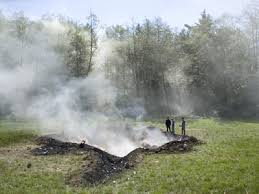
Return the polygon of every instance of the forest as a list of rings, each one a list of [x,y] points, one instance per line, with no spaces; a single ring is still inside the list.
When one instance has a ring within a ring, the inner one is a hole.
[[[259,7],[255,5],[250,5],[243,9],[242,15],[238,17],[224,15],[218,18],[214,18],[204,10],[195,24],[185,24],[181,30],[168,25],[160,18],[146,19],[141,22],[133,22],[129,25],[101,26],[97,16],[92,12],[86,18],[85,23],[81,23],[64,16],[55,16],[45,15],[39,20],[31,20],[22,12],[15,13],[11,16],[0,15],[0,46],[2,70],[7,71],[17,68],[27,69],[29,65],[34,73],[41,74],[41,71],[46,71],[45,65],[52,69],[46,73],[45,82],[53,75],[59,75],[64,83],[72,79],[81,79],[89,76],[92,71],[101,71],[116,89],[116,106],[125,116],[136,117],[143,113],[145,116],[182,115],[216,116],[231,117],[258,117],[259,101],[258,91],[259,87],[259,78],[258,74],[259,66],[258,55],[259,43]],[[11,101],[2,93],[5,99],[0,105],[0,112],[3,117],[12,114]],[[40,84],[25,95],[36,96],[41,92],[38,88],[44,85]],[[139,111],[132,110],[132,107],[141,107]],[[2,87],[9,87],[3,83]]]

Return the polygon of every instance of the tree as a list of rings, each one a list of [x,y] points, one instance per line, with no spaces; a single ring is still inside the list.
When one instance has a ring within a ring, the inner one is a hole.
[[[88,21],[86,25],[81,25],[71,22],[69,22],[70,29],[68,33],[69,42],[68,43],[65,56],[65,61],[68,68],[71,74],[75,77],[83,77],[88,76],[91,71],[92,71],[94,63],[93,62],[93,58],[97,49],[97,29],[98,21],[96,15],[95,15],[91,13],[89,17],[88,16]]]
[[[120,84],[125,82],[122,80],[131,80],[125,84],[129,84],[128,89],[131,89],[136,97],[144,99],[146,108],[151,113],[157,113],[161,112],[168,113],[170,112],[168,96],[167,92],[168,88],[166,72],[169,66],[175,64],[173,59],[175,55],[173,44],[173,35],[169,26],[164,23],[158,18],[153,21],[146,19],[143,24],[134,24],[130,27],[115,26],[107,29],[106,33],[108,37],[111,37],[116,43],[116,47],[114,50],[119,57],[120,58],[119,63],[114,63],[112,65],[116,64],[114,74],[118,73],[121,77],[115,76],[118,80],[115,81]]]
[[[88,58],[88,63],[87,74],[89,74],[92,69],[93,65],[93,61],[92,60],[95,53],[97,49],[97,32],[98,22],[99,22],[96,15],[92,13],[91,12],[87,19],[87,23],[85,27],[86,29],[90,35],[90,39],[88,45],[89,43],[88,50],[89,55]]]
[[[76,25],[74,30],[73,28],[68,34],[69,38],[69,44],[67,50],[66,49],[65,60],[66,64],[72,76],[77,77],[83,77],[87,76],[89,72],[89,68],[87,63],[88,61],[87,42],[87,41],[80,26]]]
[[[211,60],[216,66],[210,74],[210,87],[216,97],[218,105],[219,103],[223,107],[229,107],[231,110],[234,106],[238,106],[241,102],[241,91],[246,85],[248,74],[247,66],[252,64],[246,47],[247,39],[244,33],[234,26],[226,25],[217,26],[216,35],[213,39],[213,42],[211,48]]]
[[[251,56],[253,60],[253,64],[250,67],[250,72],[252,73],[256,73],[259,69],[259,45],[259,2],[257,1],[252,1],[247,7],[244,11],[244,15],[243,20],[245,24],[246,28],[246,31],[249,38],[249,48]]]
[[[15,27],[14,32],[16,38],[20,41],[21,45],[21,49],[23,50],[25,45],[26,38],[26,34],[28,29],[29,23],[29,19],[26,17],[25,17],[23,12],[17,12],[19,13],[15,13],[13,17],[14,17],[14,23]],[[22,67],[23,63],[23,57],[21,53],[20,60],[20,64]]]

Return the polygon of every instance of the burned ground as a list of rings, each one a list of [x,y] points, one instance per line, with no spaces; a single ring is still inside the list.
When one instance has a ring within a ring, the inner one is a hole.
[[[87,144],[83,144],[83,146],[79,144],[67,142],[63,142],[55,139],[49,136],[43,136],[36,139],[36,140],[40,147],[36,148],[31,151],[33,155],[45,155],[68,154],[77,154],[84,155],[85,164],[83,167],[82,171],[69,176],[67,179],[68,183],[75,185],[89,185],[102,183],[110,179],[115,175],[124,171],[132,168],[142,160],[145,154],[169,153],[180,153],[187,152],[193,150],[193,146],[202,143],[194,137],[190,136],[175,136],[176,140],[167,143],[159,147],[148,146],[144,148],[138,148],[134,150],[124,157],[120,157],[112,155],[102,150]]]

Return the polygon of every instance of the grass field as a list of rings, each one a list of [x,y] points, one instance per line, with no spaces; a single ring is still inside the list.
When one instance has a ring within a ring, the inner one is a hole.
[[[66,185],[66,178],[71,174],[75,173],[81,169],[84,164],[83,155],[72,155],[35,157],[30,154],[29,150],[37,146],[33,141],[36,134],[36,125],[23,122],[0,121],[0,193],[6,194],[41,193],[94,193],[98,194],[103,193],[177,193],[194,193],[198,194],[207,193],[232,193],[255,194],[259,193],[259,122],[251,121],[224,121],[216,119],[201,119],[192,121],[188,120],[188,134],[193,135],[207,143],[194,148],[195,151],[183,154],[168,154],[148,155],[144,159],[135,169],[129,170],[110,181],[105,184],[92,187],[74,187]],[[164,127],[161,121],[153,121],[151,122],[146,122],[147,126],[151,124],[160,127]],[[27,168],[28,163],[32,164],[32,168]]]

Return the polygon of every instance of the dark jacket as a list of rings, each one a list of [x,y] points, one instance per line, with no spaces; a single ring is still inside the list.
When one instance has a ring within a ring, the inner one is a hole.
[[[182,121],[182,126],[181,124],[182,130],[184,130],[186,129],[186,121]]]
[[[170,119],[167,119],[165,122],[166,126],[171,126],[171,122]]]

